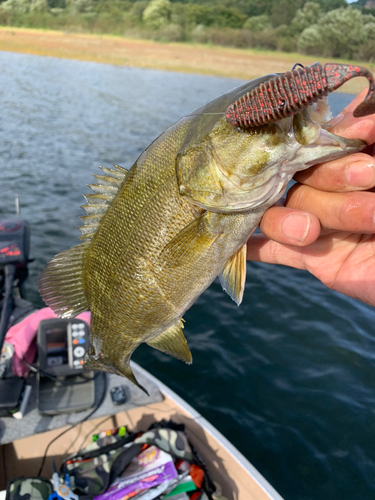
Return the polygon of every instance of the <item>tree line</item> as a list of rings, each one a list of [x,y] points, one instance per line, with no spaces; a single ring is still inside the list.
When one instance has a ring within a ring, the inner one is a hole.
[[[360,0],[349,5],[344,0],[239,0],[54,0],[0,0],[0,25],[5,25],[112,34],[157,40],[165,42],[188,42],[245,48],[254,48],[304,53],[311,55],[373,61],[375,56],[375,9],[366,8],[366,0]]]

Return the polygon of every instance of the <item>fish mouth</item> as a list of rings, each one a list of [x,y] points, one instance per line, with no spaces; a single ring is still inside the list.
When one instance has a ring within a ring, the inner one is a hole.
[[[319,156],[319,162],[323,162],[334,159],[344,156],[353,152],[360,151],[368,145],[365,141],[358,139],[348,139],[334,134],[323,128],[322,127],[319,135],[312,145],[312,146],[316,145],[318,147],[323,148],[327,148],[326,155]],[[308,161],[306,164],[307,167],[311,166]],[[333,151],[332,148],[337,149],[337,152]],[[316,164],[316,160],[312,164]]]
[[[288,146],[292,152],[291,156],[280,163],[276,171],[262,181],[257,184],[258,196],[253,201],[253,205],[259,205],[279,194],[281,196],[290,181],[296,172],[304,170],[318,164],[341,158],[362,150],[367,146],[365,141],[358,139],[349,139],[334,134],[328,130],[330,122],[334,119],[327,98],[324,97],[301,112],[276,123],[283,134],[289,138]]]
[[[293,134],[294,138],[302,147],[296,156],[304,163],[297,170],[305,169],[317,164],[342,157],[361,150],[367,146],[365,141],[358,139],[350,139],[334,134],[329,131],[330,123],[335,120],[332,116],[331,110],[327,98],[325,97],[291,118],[293,125]],[[294,168],[296,167],[295,162],[292,162]]]

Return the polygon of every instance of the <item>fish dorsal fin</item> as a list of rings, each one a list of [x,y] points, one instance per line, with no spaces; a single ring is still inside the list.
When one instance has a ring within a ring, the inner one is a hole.
[[[97,181],[97,184],[92,184],[88,185],[95,194],[84,195],[87,202],[87,205],[80,206],[85,210],[87,215],[79,218],[84,221],[84,226],[79,227],[83,236],[79,238],[85,241],[90,241],[97,229],[103,216],[106,212],[109,206],[117,194],[126,176],[128,171],[118,165],[114,164],[115,169],[111,169],[104,167],[99,167],[105,175],[93,175]]]
[[[44,301],[55,313],[58,317],[67,318],[73,317],[82,312],[86,311],[89,307],[85,292],[84,279],[84,252],[89,244],[84,243],[62,252],[57,255],[49,262],[40,275],[38,285],[38,290]]]
[[[127,170],[115,164],[113,169],[100,167],[105,175],[96,175],[97,185],[91,186],[95,194],[85,196],[88,204],[83,207],[88,215],[81,217],[85,224],[81,228],[83,243],[68,250],[62,252],[55,256],[47,265],[40,276],[38,285],[39,291],[43,299],[59,317],[68,318],[73,317],[89,308],[85,291],[84,272],[84,255],[91,238],[97,229],[102,218],[118,191],[127,174]]]
[[[154,348],[172,356],[189,364],[192,364],[192,356],[187,344],[187,342],[182,332],[183,324],[182,320],[179,321],[163,332],[147,342],[148,345]]]
[[[247,247],[246,242],[239,250],[228,259],[223,271],[219,277],[222,287],[228,294],[239,306],[242,302],[246,278],[246,251]]]

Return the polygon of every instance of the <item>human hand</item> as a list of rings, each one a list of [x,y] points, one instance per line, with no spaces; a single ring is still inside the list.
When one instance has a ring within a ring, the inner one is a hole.
[[[333,160],[298,173],[294,178],[298,183],[288,191],[285,206],[275,206],[266,211],[261,221],[260,228],[263,234],[252,235],[248,243],[247,256],[249,260],[280,264],[307,270],[330,288],[375,306],[375,288],[374,284],[375,262],[375,160],[372,156],[372,147],[368,147],[364,152],[353,154],[343,159]],[[343,137],[361,139],[370,144],[375,143],[375,115],[355,119],[351,113],[368,92],[366,88],[334,120],[330,131]]]

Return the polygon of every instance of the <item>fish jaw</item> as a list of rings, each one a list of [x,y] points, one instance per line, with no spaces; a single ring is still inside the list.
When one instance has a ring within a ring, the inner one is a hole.
[[[312,166],[332,160],[341,158],[360,151],[367,146],[366,142],[358,139],[348,139],[331,133],[318,125],[318,132],[315,136],[311,134],[311,141],[301,147],[295,147],[296,155],[292,155],[289,160],[281,163],[277,172],[273,178],[273,184],[269,182],[270,189],[267,189],[267,183],[264,187],[266,188],[261,198],[253,199],[253,203],[252,207],[264,204],[266,209],[271,206],[284,194],[288,183],[292,178],[296,172],[308,169]]]
[[[293,174],[298,171],[307,169],[314,165],[335,159],[341,158],[353,153],[360,151],[366,147],[366,142],[358,139],[348,139],[331,133],[324,128],[326,124],[322,122],[318,123],[311,119],[312,114],[307,110],[293,117],[293,134],[295,143],[297,147],[295,156],[286,163],[282,165],[281,170],[285,172],[291,171]],[[320,118],[315,116],[313,117],[317,120]]]

